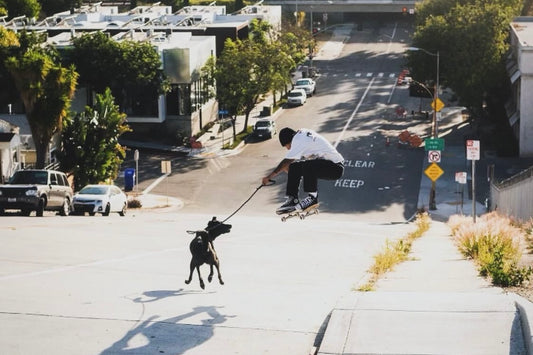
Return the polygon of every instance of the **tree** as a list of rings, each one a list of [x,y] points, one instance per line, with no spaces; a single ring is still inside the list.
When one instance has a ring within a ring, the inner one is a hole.
[[[18,96],[11,74],[9,73],[5,64],[5,60],[19,51],[20,43],[17,34],[12,31],[0,26],[0,81],[2,84],[2,90],[0,90],[0,106],[4,107],[16,101]]]
[[[142,114],[143,108],[149,108],[156,105],[158,95],[167,91],[166,82],[161,70],[161,63],[159,55],[150,43],[126,40],[121,42],[117,42],[101,32],[97,32],[74,39],[73,47],[65,57],[70,58],[70,63],[75,65],[80,75],[80,85],[85,86],[90,92],[103,93],[106,88],[110,88],[118,104],[123,110],[127,107],[137,109],[136,114]]]
[[[15,17],[24,15],[29,18],[37,18],[41,10],[41,6],[38,0],[4,0],[7,11],[9,17]]]
[[[245,122],[243,132],[247,129],[249,114],[256,105],[262,95],[267,93],[272,88],[272,65],[270,53],[272,55],[272,45],[259,45],[249,40],[238,40],[234,42],[228,38],[225,43],[224,49],[217,63],[215,76],[217,84],[217,98],[221,107],[229,111],[230,115],[245,114]]]
[[[488,95],[500,95],[506,82],[505,55],[508,49],[507,37],[509,24],[513,16],[518,15],[520,0],[503,0],[495,1],[477,0],[449,1],[435,0],[424,2],[417,9],[418,26],[413,37],[413,46],[421,48],[433,53],[440,52],[440,84],[451,88],[458,96],[463,104],[476,113],[480,112],[483,102]],[[408,64],[412,71],[413,77],[418,81],[427,81],[434,82],[436,78],[436,59],[421,51],[408,53]]]
[[[25,108],[27,118],[35,145],[36,151],[36,168],[44,168],[49,144],[53,135],[62,130],[63,120],[67,114],[76,86],[78,76],[73,66],[66,68],[60,66],[57,54],[52,48],[35,45],[18,55],[9,57],[6,61],[6,67],[13,77],[15,84]]]
[[[230,115],[245,114],[245,120],[244,130],[247,129],[250,112],[254,109],[263,95],[269,92],[283,89],[290,81],[290,71],[294,68],[295,64],[301,62],[305,57],[302,48],[298,46],[298,41],[295,35],[286,33],[278,37],[273,33],[270,25],[264,21],[253,20],[250,25],[250,37],[246,39],[233,41],[229,39],[225,42],[224,49],[217,61],[214,72],[217,88],[217,98],[221,107],[229,111]]]
[[[84,112],[76,114],[66,126],[62,134],[62,150],[59,156],[62,170],[74,172],[74,182],[75,190],[79,190],[87,184],[99,183],[109,179],[113,180],[117,177],[119,168],[125,157],[125,150],[118,142],[119,137],[130,130],[126,122],[126,115],[120,112],[109,89],[106,89],[103,94],[96,94],[96,104],[92,107],[86,107]]]

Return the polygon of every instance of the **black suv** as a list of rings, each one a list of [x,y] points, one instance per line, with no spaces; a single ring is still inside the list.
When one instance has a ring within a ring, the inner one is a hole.
[[[23,215],[29,216],[32,211],[36,211],[36,216],[43,216],[43,211],[58,211],[62,216],[66,216],[70,213],[73,191],[68,182],[66,175],[62,172],[50,170],[19,170],[9,179],[8,183],[4,185],[0,185],[0,214],[4,214],[6,210],[20,210]]]

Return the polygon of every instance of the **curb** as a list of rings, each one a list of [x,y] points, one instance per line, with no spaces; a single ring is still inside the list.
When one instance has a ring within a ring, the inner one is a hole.
[[[528,355],[533,355],[533,343],[532,330],[533,328],[531,322],[533,318],[533,303],[519,295],[514,293],[509,293],[510,297],[513,298],[516,307],[519,313],[522,331],[523,333],[524,341]]]

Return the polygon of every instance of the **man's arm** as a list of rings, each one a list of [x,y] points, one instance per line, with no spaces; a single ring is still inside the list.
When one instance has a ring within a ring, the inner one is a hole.
[[[267,176],[262,179],[262,183],[263,185],[267,185],[272,178],[273,178],[283,171],[288,172],[289,165],[295,160],[293,159],[283,159],[273,171]]]

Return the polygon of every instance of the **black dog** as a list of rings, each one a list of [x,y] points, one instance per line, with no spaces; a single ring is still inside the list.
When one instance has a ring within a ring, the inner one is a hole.
[[[191,282],[194,270],[195,268],[198,273],[201,288],[205,290],[205,285],[201,275],[199,267],[203,264],[206,263],[210,265],[210,273],[208,277],[208,282],[212,281],[214,271],[212,266],[215,266],[217,270],[219,282],[223,285],[224,283],[221,277],[219,260],[214,248],[213,243],[215,238],[222,234],[229,233],[232,226],[228,224],[225,224],[217,220],[215,216],[211,221],[209,221],[206,230],[193,232],[197,235],[190,243],[190,249],[192,256],[190,264],[190,272],[189,279],[184,281],[187,285]]]

